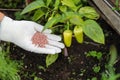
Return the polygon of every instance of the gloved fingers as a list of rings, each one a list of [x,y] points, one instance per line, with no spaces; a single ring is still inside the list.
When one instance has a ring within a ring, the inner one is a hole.
[[[60,53],[61,51],[61,49],[57,47],[47,44],[46,43],[45,47],[41,47],[37,45],[31,43],[33,42],[31,40],[30,42],[27,38],[24,42],[24,45],[22,46],[25,50],[37,53],[44,54],[51,54]]]
[[[44,33],[48,33],[48,34],[52,33],[52,30],[51,29],[47,29],[42,32]]]
[[[49,40],[48,38],[48,44],[56,47],[63,48],[65,47],[64,44],[57,41]]]
[[[56,50],[52,48],[45,48],[47,47],[43,48],[42,48],[36,45],[30,43],[29,45],[29,43],[25,45],[24,43],[25,46],[23,47],[25,50],[37,53],[42,54],[55,54],[56,52]]]
[[[45,47],[49,49],[53,49],[57,52],[55,53],[60,53],[61,51],[61,49],[60,48],[49,45],[45,45]]]
[[[41,32],[43,30],[43,26],[36,23],[36,25],[34,27],[36,31]],[[49,29],[47,29],[42,32],[44,33],[51,33],[53,31]]]
[[[56,52],[56,50],[54,49],[45,48],[41,48],[37,46],[35,46],[29,50],[33,51],[32,52],[43,54],[55,54]]]
[[[48,39],[56,41],[61,41],[61,37],[57,35],[51,34],[44,34],[46,35]]]

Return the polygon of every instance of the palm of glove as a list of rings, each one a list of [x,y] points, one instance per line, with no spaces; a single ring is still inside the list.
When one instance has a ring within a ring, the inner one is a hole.
[[[60,53],[62,48],[64,48],[64,44],[59,42],[60,40],[61,42],[61,37],[56,35],[50,34],[51,32],[51,30],[47,29],[42,33],[47,36],[48,45],[47,43],[44,48],[42,47],[37,46],[31,42],[33,41],[31,40],[33,36],[36,32],[36,31],[40,31],[38,32],[42,31],[43,28],[44,27],[34,22],[30,21],[17,21],[13,20],[10,18],[5,16],[2,21],[1,23],[0,32],[0,39],[4,41],[8,41],[13,43],[26,50],[37,53],[51,54]]]

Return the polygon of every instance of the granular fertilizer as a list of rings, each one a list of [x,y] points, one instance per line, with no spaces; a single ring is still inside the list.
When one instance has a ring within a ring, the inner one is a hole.
[[[31,40],[32,40],[32,44],[38,45],[38,46],[43,48],[43,46],[44,48],[46,44],[48,44],[47,36],[40,32],[36,32],[33,36]]]

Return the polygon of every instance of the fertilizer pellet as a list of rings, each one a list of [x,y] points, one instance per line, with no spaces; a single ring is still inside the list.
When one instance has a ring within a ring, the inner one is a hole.
[[[33,35],[32,40],[32,44],[38,45],[38,46],[43,48],[43,46],[44,48],[46,44],[48,44],[47,36],[40,32],[37,32]]]

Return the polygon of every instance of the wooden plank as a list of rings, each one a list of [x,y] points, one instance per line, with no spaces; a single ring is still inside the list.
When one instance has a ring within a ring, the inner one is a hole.
[[[96,6],[96,10],[102,15],[103,19],[105,19],[108,24],[110,24],[110,25],[114,30],[118,32],[119,35],[120,33],[120,16],[117,15],[106,3],[102,0],[88,0],[91,5],[91,2],[93,6]]]

